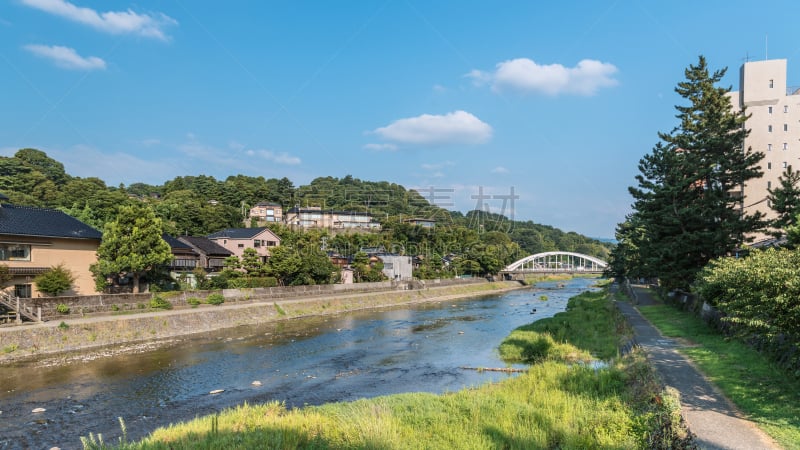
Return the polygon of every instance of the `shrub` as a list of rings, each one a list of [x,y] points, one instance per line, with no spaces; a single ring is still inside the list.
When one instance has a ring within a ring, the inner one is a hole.
[[[192,307],[196,307],[202,302],[196,297],[191,297],[187,299],[187,304],[191,305]]]
[[[114,304],[111,306],[111,310],[114,311],[119,311],[120,309],[118,305]]]
[[[61,303],[63,304],[58,304],[56,308],[56,311],[61,314],[68,314],[70,311],[70,307],[65,304]]]
[[[66,324],[68,323],[62,321],[58,326],[58,328],[62,330],[66,330],[70,328],[69,324]]]
[[[210,304],[211,305],[219,305],[223,303],[224,303],[224,298],[222,294],[216,293],[214,293],[209,295],[206,299],[206,303]]]
[[[60,265],[52,267],[39,275],[34,280],[38,290],[52,296],[56,296],[70,289],[76,277],[62,263]]]
[[[168,310],[173,308],[172,304],[168,301],[157,295],[156,295],[151,298],[149,306],[154,309],[163,309]]]

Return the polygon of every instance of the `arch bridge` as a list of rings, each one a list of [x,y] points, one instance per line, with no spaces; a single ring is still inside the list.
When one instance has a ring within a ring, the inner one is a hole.
[[[608,263],[598,258],[579,253],[556,251],[550,251],[531,255],[521,259],[509,265],[502,270],[501,273],[512,274],[537,272],[541,273],[564,272],[602,273],[608,265]]]

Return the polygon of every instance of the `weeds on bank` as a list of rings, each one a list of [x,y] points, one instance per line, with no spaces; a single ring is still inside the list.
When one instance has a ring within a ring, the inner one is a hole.
[[[666,336],[683,340],[688,345],[681,349],[729,399],[763,430],[787,449],[800,449],[800,380],[788,376],[783,370],[771,363],[769,359],[741,342],[728,339],[712,329],[701,319],[694,315],[666,305],[639,306],[641,313]]]

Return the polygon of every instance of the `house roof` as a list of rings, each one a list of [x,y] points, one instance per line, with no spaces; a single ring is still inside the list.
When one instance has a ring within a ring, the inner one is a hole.
[[[103,237],[101,232],[59,210],[4,204],[0,207],[0,234],[9,235],[66,238],[79,239],[94,239],[99,240]]]
[[[278,203],[273,202],[269,202],[263,201],[264,202],[259,202],[254,206],[259,206],[263,207],[266,206],[278,207],[282,206]]]
[[[167,242],[173,250],[179,249],[182,250],[192,250],[192,247],[186,243],[175,238],[165,233],[161,235],[165,242]]]
[[[255,227],[253,228],[229,228],[208,235],[208,239],[218,239],[222,238],[235,239],[251,239],[262,233],[266,230],[269,231],[269,229],[265,227]]]
[[[205,237],[182,236],[177,239],[189,245],[194,249],[198,250],[208,256],[232,256],[234,253],[219,245],[213,241]]]

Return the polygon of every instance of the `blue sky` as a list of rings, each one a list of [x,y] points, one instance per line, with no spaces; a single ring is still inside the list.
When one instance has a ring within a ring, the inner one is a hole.
[[[0,5],[0,155],[11,156],[18,148],[35,147],[63,163],[70,175],[99,177],[111,185],[139,183],[161,184],[179,175],[288,177],[298,186],[320,176],[353,177],[434,190],[442,206],[465,211],[475,208],[482,191],[484,209],[596,237],[613,237],[615,225],[631,210],[627,186],[633,184],[638,160],[657,143],[657,132],[674,128],[675,84],[683,79],[683,70],[703,53],[713,68],[730,67],[725,83],[738,88],[738,69],[745,59],[788,58],[789,84],[800,84],[800,32],[795,19],[800,9],[794,2],[708,1],[668,1],[521,2],[393,0],[373,1],[250,1],[220,2],[185,0],[94,1],[85,0],[7,0]]]

